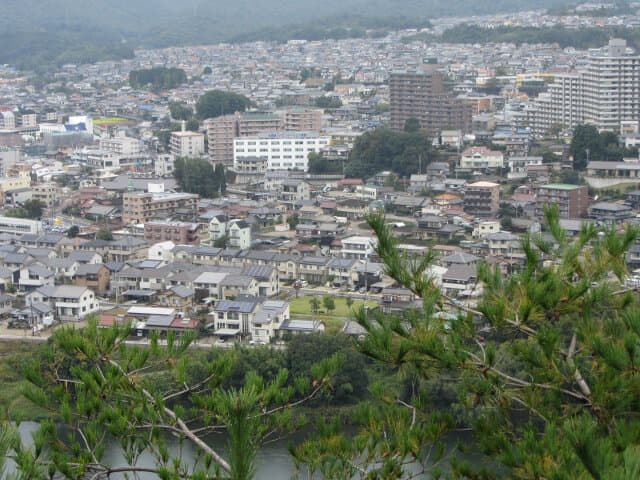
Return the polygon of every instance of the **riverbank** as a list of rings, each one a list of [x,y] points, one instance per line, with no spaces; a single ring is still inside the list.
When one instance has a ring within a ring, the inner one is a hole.
[[[22,393],[28,383],[24,378],[23,368],[29,361],[33,360],[42,346],[41,342],[26,340],[14,339],[9,341],[0,341],[0,381],[2,385],[0,392],[0,407],[2,411],[10,414],[13,419],[41,420],[49,415],[48,411],[35,405],[24,397]]]

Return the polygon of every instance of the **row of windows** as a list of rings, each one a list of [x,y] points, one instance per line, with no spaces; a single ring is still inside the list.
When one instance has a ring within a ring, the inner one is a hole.
[[[290,162],[285,162],[281,164],[280,162],[274,162],[273,164],[272,162],[272,167],[281,167],[279,166],[287,167],[291,167],[294,165]],[[296,162],[295,165],[297,167],[304,167],[304,162]]]
[[[262,141],[258,142],[254,141],[237,141],[235,145],[242,146],[257,146],[255,145],[265,146],[272,145],[270,146],[291,145],[293,144],[298,145],[305,145],[309,146],[320,145],[327,145],[329,140],[308,140],[304,141],[300,140],[298,141],[282,141],[282,143],[279,141]]]

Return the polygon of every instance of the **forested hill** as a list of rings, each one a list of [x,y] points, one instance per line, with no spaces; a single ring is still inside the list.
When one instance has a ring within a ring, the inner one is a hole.
[[[107,30],[126,38],[143,38],[152,42],[161,41],[162,30],[169,33],[175,30],[188,41],[202,39],[222,41],[247,31],[285,24],[302,22],[338,14],[416,18],[431,18],[444,15],[464,15],[545,8],[566,3],[566,0],[452,0],[445,2],[438,0],[326,0],[320,3],[309,0],[184,0],[178,2],[168,0],[3,0],[0,4],[0,31],[56,31],[61,28],[76,27]]]
[[[4,0],[0,4],[0,34],[3,47],[0,51],[0,63],[10,63],[19,67],[46,69],[65,63],[77,63],[130,56],[133,48],[147,48],[214,43],[224,41],[263,40],[284,40],[297,37],[322,38],[343,38],[349,36],[363,36],[367,29],[382,34],[385,30],[428,24],[428,19],[444,15],[464,15],[545,8],[564,4],[567,0],[452,0],[445,2],[438,0],[326,0],[320,4],[309,0],[184,0],[177,2],[169,0]]]

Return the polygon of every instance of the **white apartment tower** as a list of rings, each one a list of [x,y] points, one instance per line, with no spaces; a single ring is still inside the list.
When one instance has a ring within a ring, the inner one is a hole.
[[[526,113],[526,120],[536,133],[545,133],[553,125],[560,125],[564,128],[573,128],[577,125],[586,123],[595,125],[599,130],[619,131],[621,122],[630,121],[638,121],[640,117],[640,56],[629,53],[625,40],[612,39],[602,51],[590,55],[586,68],[578,73],[558,75],[549,87],[548,91],[540,94]]]
[[[621,121],[628,120],[638,120],[640,112],[640,56],[627,54],[626,40],[612,39],[609,44],[606,54],[591,56],[586,71],[582,74],[583,122],[588,123],[593,123],[601,130],[610,130],[619,131]]]

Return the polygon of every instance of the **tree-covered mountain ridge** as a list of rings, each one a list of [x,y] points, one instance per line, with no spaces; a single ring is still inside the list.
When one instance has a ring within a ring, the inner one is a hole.
[[[467,15],[547,8],[562,4],[564,0],[535,0],[529,3],[522,0],[488,2],[484,0],[453,0],[449,2],[408,0],[327,0],[321,5],[304,0],[239,0],[232,2],[224,0],[185,0],[179,3],[163,0],[88,0],[81,2],[66,0],[5,0],[0,3],[0,64],[9,63],[21,69],[51,70],[65,63],[89,63],[101,60],[131,57],[135,48],[154,48],[261,40],[284,41],[295,38],[312,40],[316,39],[379,36],[390,30],[428,26],[430,19],[446,15]]]
[[[5,32],[17,31],[58,33],[75,29],[108,31],[116,41],[136,39],[149,46],[163,46],[177,44],[198,44],[228,40],[241,34],[270,27],[314,20],[335,15],[365,15],[371,17],[402,17],[414,19],[426,19],[444,15],[465,15],[546,8],[560,4],[564,0],[537,0],[529,2],[522,0],[499,0],[492,2],[484,0],[453,0],[447,3],[434,0],[327,0],[321,4],[304,0],[267,0],[259,2],[252,0],[239,0],[232,2],[225,0],[185,0],[179,3],[166,0],[87,0],[80,2],[69,0],[4,0],[0,5],[0,29]]]

